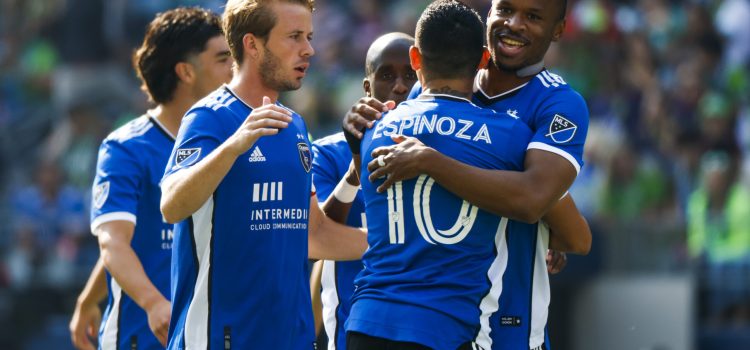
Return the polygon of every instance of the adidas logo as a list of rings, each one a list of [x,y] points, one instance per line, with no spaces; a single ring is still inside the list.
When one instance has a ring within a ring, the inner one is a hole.
[[[256,147],[251,154],[252,155],[248,158],[249,162],[265,162],[266,158],[261,151],[259,147]]]

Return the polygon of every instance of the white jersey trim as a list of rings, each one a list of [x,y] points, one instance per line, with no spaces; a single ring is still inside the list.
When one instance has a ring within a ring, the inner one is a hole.
[[[131,222],[135,225],[137,222],[137,218],[135,214],[128,212],[112,212],[104,214],[98,216],[92,221],[90,225],[91,233],[95,236],[97,235],[96,230],[100,225],[108,222],[117,221],[127,221]]]
[[[208,297],[210,283],[209,279],[211,248],[211,237],[213,229],[212,224],[212,218],[214,207],[213,197],[210,197],[198,211],[192,215],[193,225],[192,239],[195,240],[196,251],[199,265],[193,296],[187,311],[184,334],[185,342],[185,349],[208,349],[209,302]]]
[[[546,255],[549,244],[549,228],[545,223],[540,221],[537,226],[537,235],[535,251],[535,259],[532,280],[532,299],[531,301],[529,349],[534,349],[543,345],[545,338],[545,329],[548,317],[548,309],[550,301],[550,290],[549,277],[546,266]]]
[[[503,288],[502,281],[504,273],[507,267],[508,259],[508,250],[506,238],[507,232],[508,219],[503,217],[501,220],[495,235],[495,246],[497,254],[487,273],[488,278],[491,284],[489,291],[481,301],[479,306],[480,310],[480,330],[475,340],[476,344],[485,349],[492,349],[492,344],[490,318],[499,308],[499,299]]]
[[[323,308],[323,319],[325,331],[328,338],[328,350],[336,350],[336,334],[338,325],[337,310],[340,302],[336,282],[335,265],[335,261],[324,260],[321,279],[321,285],[322,289],[321,293],[321,297]]]
[[[563,150],[549,145],[541,142],[532,142],[528,144],[527,150],[532,149],[537,149],[547,151],[561,156],[570,162],[574,167],[576,171],[576,174],[580,173],[581,166],[575,158],[567,152]]]
[[[120,308],[120,303],[122,296],[122,289],[113,277],[110,280],[110,285],[112,296],[112,305],[108,317],[105,321],[100,341],[100,350],[114,350],[118,348],[117,339],[119,330],[118,327],[118,323]]]
[[[489,96],[482,88],[480,83],[480,79],[483,71],[479,71],[481,72],[475,75],[474,84],[474,93],[480,92],[485,98],[492,100],[512,93],[525,87],[529,82],[524,83],[512,89],[499,94],[494,96]]]

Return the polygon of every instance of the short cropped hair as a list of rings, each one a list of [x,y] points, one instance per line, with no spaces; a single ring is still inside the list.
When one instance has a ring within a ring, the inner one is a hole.
[[[474,76],[483,55],[484,33],[483,23],[478,13],[460,1],[454,0],[438,0],[429,5],[422,14],[418,21],[416,31],[416,45],[419,49],[423,58],[422,66],[425,76],[432,78],[450,79]]]
[[[191,55],[198,54],[206,49],[206,43],[211,39],[222,34],[220,17],[212,12],[195,7],[191,8],[180,7],[158,14],[154,20],[148,25],[146,34],[141,45],[135,52],[133,56],[133,65],[138,77],[142,82],[142,88],[153,102],[161,104],[171,101],[179,80],[174,68],[177,63],[186,61]]]
[[[222,19],[224,32],[226,36],[229,45],[230,51],[237,65],[241,65],[244,57],[243,50],[243,37],[249,33],[257,37],[267,41],[270,32],[277,23],[277,19],[270,5],[277,2],[283,2],[307,6],[312,12],[314,9],[314,0],[229,0],[226,4]]]

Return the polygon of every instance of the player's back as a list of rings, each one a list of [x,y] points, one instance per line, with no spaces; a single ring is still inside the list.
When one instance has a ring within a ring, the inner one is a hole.
[[[101,224],[117,220],[129,221],[135,224],[131,245],[149,279],[164,296],[169,298],[169,274],[172,240],[172,226],[163,222],[159,207],[161,192],[159,184],[175,140],[155,118],[145,115],[131,121],[114,131],[103,141],[99,151],[96,177],[93,188],[91,220],[92,231]],[[109,296],[100,331],[100,349],[130,348],[147,349],[162,348],[148,326],[147,315],[131,298],[124,293],[118,283],[107,273]]]
[[[482,210],[447,191],[427,176],[397,183],[384,194],[377,194],[375,189],[382,181],[368,182],[366,164],[372,160],[370,154],[374,148],[393,144],[390,135],[414,136],[427,145],[450,157],[471,165],[487,169],[522,170],[525,148],[531,135],[526,125],[511,118],[478,107],[467,100],[445,95],[422,94],[419,98],[400,104],[397,109],[387,114],[365,135],[362,145],[363,164],[362,185],[366,203],[369,248],[363,257],[364,269],[357,279],[353,306],[346,330],[394,340],[415,342],[439,349],[454,349],[465,342],[474,340],[488,322],[491,314],[496,310],[506,258],[504,241],[508,220]]]
[[[276,135],[261,138],[246,152],[238,157],[230,170],[204,205],[187,219],[176,225],[172,272],[173,313],[170,328],[170,349],[202,349],[210,347],[295,349],[313,347],[312,315],[299,310],[311,310],[307,266],[307,228],[311,191],[311,156],[305,123],[298,114],[293,114],[293,121]],[[222,87],[193,107],[184,118],[165,176],[194,165],[209,154],[233,133],[253,110],[226,87]]]

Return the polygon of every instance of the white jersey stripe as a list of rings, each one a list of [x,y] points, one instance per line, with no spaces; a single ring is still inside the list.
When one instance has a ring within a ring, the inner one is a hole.
[[[90,226],[92,234],[96,236],[96,228],[102,224],[113,221],[127,221],[131,222],[135,225],[137,222],[137,217],[132,213],[126,212],[112,212],[104,214],[98,216],[92,221]]]
[[[537,232],[536,248],[532,285],[532,292],[529,348],[533,349],[542,345],[545,340],[545,327],[547,323],[548,313],[548,308],[550,301],[550,289],[549,278],[546,266],[546,255],[549,243],[549,227],[543,222],[539,222]]]
[[[321,279],[322,292],[321,293],[321,298],[323,306],[323,319],[325,331],[328,337],[328,350],[336,350],[336,333],[338,324],[337,315],[337,311],[339,304],[338,289],[337,291],[335,268],[335,261],[324,260],[323,263],[323,267]]]
[[[536,77],[544,86],[545,88],[549,88],[550,86],[545,80],[542,76],[541,73],[539,74],[537,74]]]
[[[527,150],[532,149],[537,149],[546,151],[557,154],[561,156],[567,160],[573,165],[575,169],[577,174],[580,173],[581,166],[575,158],[571,155],[565,151],[559,148],[554,147],[548,144],[540,142],[532,142],[527,146]]]
[[[507,266],[508,258],[508,249],[506,240],[508,220],[507,218],[502,218],[495,236],[495,240],[496,256],[487,273],[488,278],[490,282],[490,290],[481,301],[479,306],[480,310],[480,329],[475,341],[477,345],[484,349],[491,349],[492,345],[492,340],[490,335],[492,331],[489,320],[492,315],[499,309],[499,298],[502,292],[502,278]]]
[[[554,78],[551,77],[547,71],[542,71],[541,73],[550,84],[555,87],[558,87],[559,85]]]
[[[112,307],[105,322],[100,342],[100,350],[113,350],[117,349],[118,322],[122,292],[121,288],[114,278],[110,278],[110,286],[113,298]]]
[[[185,338],[185,350],[202,350],[207,349],[208,345],[209,299],[208,301],[209,285],[209,277],[211,249],[210,243],[213,228],[212,225],[212,218],[214,206],[213,197],[211,197],[204,204],[192,217],[193,221],[193,238],[195,241],[197,256],[199,264],[198,269],[198,273],[193,296],[187,312],[184,334]]]

